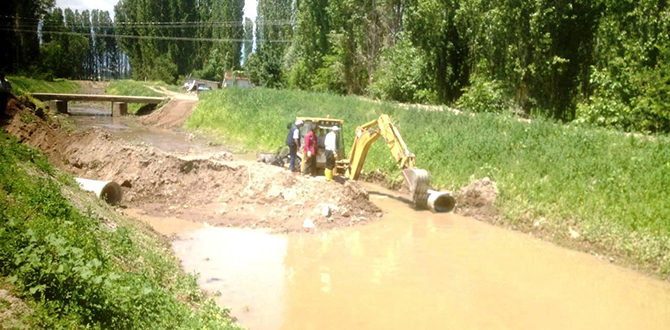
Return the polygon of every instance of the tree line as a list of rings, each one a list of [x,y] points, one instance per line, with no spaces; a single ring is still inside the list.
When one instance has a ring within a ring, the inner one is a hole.
[[[115,28],[109,12],[95,9],[83,11],[55,8],[53,1],[37,0],[11,1],[8,15],[2,15],[0,38],[8,50],[4,55],[2,70],[14,73],[23,73],[44,78],[103,79],[119,78],[128,76],[130,69],[127,58],[120,49],[115,34]]]
[[[258,39],[291,38],[290,45],[261,42],[245,66],[255,83],[263,86],[292,88],[348,94],[360,94],[388,100],[454,105],[474,111],[512,112],[527,116],[542,116],[564,121],[579,121],[633,131],[670,132],[670,12],[667,0],[570,0],[560,1],[538,0],[529,1],[443,0],[258,0]],[[264,20],[287,20],[291,25],[261,28]]]
[[[250,52],[253,45],[243,40],[253,40],[253,23],[243,21],[244,0],[217,1],[211,0],[120,0],[115,8],[117,28],[121,35],[161,37],[152,39],[142,38],[128,38],[120,39],[121,48],[128,54],[135,79],[160,79],[170,83],[175,82],[178,76],[193,74],[202,78],[220,81],[225,71],[229,69],[241,70],[241,60],[243,52]]]
[[[412,103],[446,104],[473,111],[506,112],[615,127],[627,131],[670,133],[670,11],[667,0],[503,0],[258,0],[256,23],[243,18],[244,0],[120,0],[115,8],[115,22],[104,12],[61,12],[53,8],[53,0],[10,0],[9,14],[23,19],[2,19],[10,29],[37,30],[40,25],[60,31],[92,32],[88,35],[56,34],[49,37],[3,29],[0,33],[1,41],[10,46],[1,59],[15,70],[42,61],[58,76],[92,76],[130,66],[134,79],[160,79],[173,84],[179,76],[191,75],[220,81],[224,71],[245,69],[255,85],[370,96],[380,99]],[[118,36],[97,39],[106,34]]]

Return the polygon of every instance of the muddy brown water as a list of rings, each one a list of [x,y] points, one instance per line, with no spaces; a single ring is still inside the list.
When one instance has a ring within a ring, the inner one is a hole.
[[[564,249],[528,236],[451,214],[434,214],[416,211],[384,190],[378,189],[379,194],[372,192],[371,199],[387,213],[380,221],[363,227],[340,229],[308,234],[272,235],[257,231],[222,228],[209,228],[181,233],[172,246],[186,271],[200,273],[199,284],[208,292],[222,292],[216,301],[229,308],[241,325],[251,329],[670,329],[670,284],[653,279],[582,253]]]
[[[213,227],[173,218],[146,217],[138,210],[126,210],[129,214],[145,220],[160,232],[175,237],[173,248],[186,272],[199,274],[198,284],[209,293],[221,292],[215,298],[218,303],[228,308],[241,325],[249,329],[592,329],[670,329],[670,284],[611,264],[590,255],[562,248],[526,235],[451,214],[436,214],[414,210],[394,193],[368,184],[371,200],[386,212],[380,220],[365,226],[322,231],[311,234],[272,235],[262,231]],[[171,138],[168,133],[151,129],[144,135],[142,127],[110,118],[109,124],[97,123],[122,136],[172,148],[176,145],[193,148],[193,141],[178,142],[183,133]],[[77,118],[77,126],[82,127],[88,125]]]

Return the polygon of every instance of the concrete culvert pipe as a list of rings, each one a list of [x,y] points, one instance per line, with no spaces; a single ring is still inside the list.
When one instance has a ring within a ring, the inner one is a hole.
[[[453,211],[456,205],[456,200],[451,192],[441,192],[430,190],[428,190],[428,198],[427,205],[430,210],[434,212],[439,213],[449,212]]]
[[[122,191],[120,185],[112,181],[99,181],[80,178],[76,178],[76,180],[79,184],[83,190],[90,191],[95,193],[97,197],[105,201],[111,205],[116,205],[120,203],[122,199]]]

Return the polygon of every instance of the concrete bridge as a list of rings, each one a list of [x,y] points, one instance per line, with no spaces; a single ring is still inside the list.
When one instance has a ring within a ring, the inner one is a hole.
[[[158,104],[167,99],[163,97],[126,96],[90,94],[70,94],[48,93],[33,93],[32,96],[41,101],[51,101],[50,106],[51,109],[57,109],[58,112],[64,113],[68,112],[67,101],[87,101],[112,102],[112,116],[122,116],[127,114],[127,103]]]

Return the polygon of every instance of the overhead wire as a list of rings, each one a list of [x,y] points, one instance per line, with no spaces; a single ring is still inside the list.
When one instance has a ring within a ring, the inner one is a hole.
[[[112,23],[115,25],[146,25],[150,26],[167,25],[245,25],[245,20],[233,20],[231,21],[150,21],[128,22],[118,21]],[[262,20],[259,22],[253,22],[254,25],[290,25],[294,23],[290,20]],[[0,18],[9,18],[21,21],[21,20],[36,21],[43,21],[43,19],[31,18],[26,18],[2,15],[0,15]]]
[[[76,35],[96,37],[111,37],[121,39],[137,39],[160,40],[185,41],[198,41],[221,42],[252,42],[254,41],[264,43],[262,42],[275,43],[290,43],[293,41],[289,39],[257,39],[253,40],[249,39],[221,38],[191,37],[179,37],[157,36],[126,35],[116,34],[99,34],[80,32],[56,31],[43,31],[28,29],[22,29],[0,28],[0,31],[18,32],[27,33],[36,33],[62,35]]]

